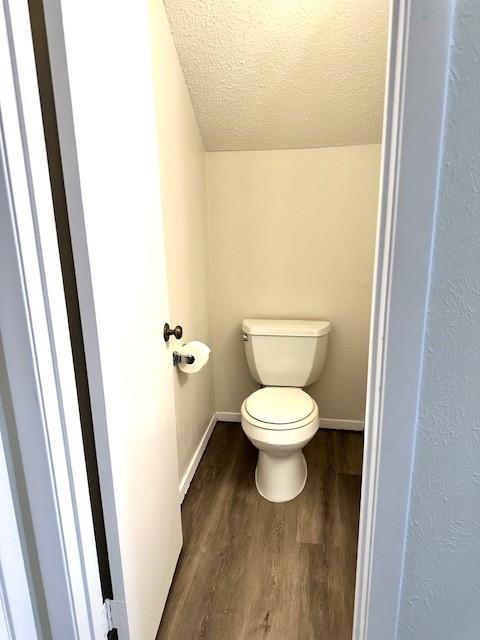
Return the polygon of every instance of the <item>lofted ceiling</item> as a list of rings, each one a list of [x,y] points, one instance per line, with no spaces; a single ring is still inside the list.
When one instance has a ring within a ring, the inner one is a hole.
[[[285,149],[377,143],[381,137],[389,0],[164,0],[172,32],[205,145],[207,150]]]

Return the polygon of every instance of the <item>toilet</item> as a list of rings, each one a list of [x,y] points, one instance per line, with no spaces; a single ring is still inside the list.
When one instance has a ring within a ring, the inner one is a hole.
[[[247,396],[241,407],[241,424],[246,435],[259,451],[255,474],[256,487],[262,496],[271,502],[284,502],[294,499],[304,488],[307,477],[307,465],[302,449],[313,437],[319,428],[319,414],[316,402],[302,388],[312,384],[319,379],[325,362],[330,326],[329,321],[245,319],[241,325],[247,362],[251,376],[264,387]]]

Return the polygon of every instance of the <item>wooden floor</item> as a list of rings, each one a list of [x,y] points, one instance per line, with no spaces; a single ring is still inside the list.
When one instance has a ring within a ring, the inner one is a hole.
[[[156,640],[350,640],[351,636],[363,440],[361,433],[320,430],[304,450],[309,470],[307,484],[301,495],[290,503],[274,504],[263,499],[256,491],[254,477],[257,452],[244,435],[239,424],[218,423],[182,507],[184,544],[158,635]]]

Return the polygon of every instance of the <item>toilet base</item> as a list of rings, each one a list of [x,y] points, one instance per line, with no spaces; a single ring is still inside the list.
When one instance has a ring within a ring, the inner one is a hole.
[[[259,451],[258,460],[255,472],[255,481],[258,492],[266,499],[272,502],[286,502],[292,500],[301,493],[305,485],[308,473],[306,460],[301,449],[284,455],[273,455],[261,450]]]

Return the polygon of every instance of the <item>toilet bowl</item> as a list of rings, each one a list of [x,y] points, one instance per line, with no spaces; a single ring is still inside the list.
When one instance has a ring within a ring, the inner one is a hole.
[[[256,488],[262,496],[271,502],[283,502],[291,500],[301,493],[305,485],[307,477],[307,466],[302,449],[312,439],[319,427],[318,407],[313,399],[301,389],[288,387],[266,387],[251,394],[243,403],[241,409],[241,424],[246,435],[259,452],[255,475]]]

